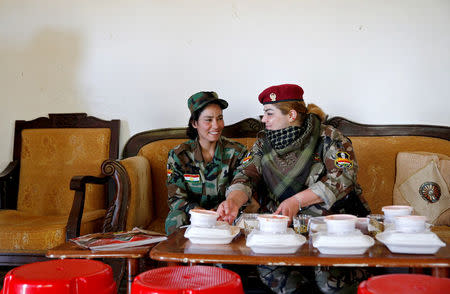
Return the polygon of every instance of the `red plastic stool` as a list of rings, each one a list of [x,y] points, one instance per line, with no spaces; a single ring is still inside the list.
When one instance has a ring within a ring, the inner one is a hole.
[[[210,266],[174,266],[159,268],[147,271],[138,275],[133,281],[131,293],[136,294],[193,294],[197,293],[206,294],[232,294],[230,293],[244,294],[241,280],[239,275],[229,270]]]
[[[419,274],[387,274],[389,275],[384,275],[372,277],[367,280],[362,282],[358,287],[357,294],[427,294],[450,293],[450,279],[444,278],[440,278]]]
[[[4,294],[85,294],[93,293],[98,294],[116,294],[116,285],[113,279],[113,274],[110,266],[98,261],[81,259],[66,259],[64,260],[53,260],[28,264],[10,270],[5,277],[4,282],[4,286],[1,293]]]

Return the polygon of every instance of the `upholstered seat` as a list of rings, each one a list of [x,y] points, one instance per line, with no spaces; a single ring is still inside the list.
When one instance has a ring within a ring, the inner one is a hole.
[[[3,186],[0,216],[0,264],[20,264],[24,261],[13,260],[12,252],[21,255],[31,252],[42,252],[42,257],[46,250],[65,242],[67,236],[102,231],[108,204],[106,184],[108,180],[101,168],[105,160],[118,158],[118,142],[119,120],[105,121],[82,114],[50,114],[48,118],[40,118],[30,121],[16,121],[13,161],[0,176]],[[71,189],[71,179],[75,176],[85,176],[99,185],[82,184],[78,196],[74,197],[74,193]],[[3,259],[2,253],[8,253],[8,260]]]

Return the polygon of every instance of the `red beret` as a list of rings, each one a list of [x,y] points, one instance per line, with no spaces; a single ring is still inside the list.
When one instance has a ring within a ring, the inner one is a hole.
[[[303,95],[304,91],[300,86],[293,84],[281,84],[283,85],[272,86],[266,89],[258,96],[260,103],[264,104],[268,104],[286,101],[303,101]]]

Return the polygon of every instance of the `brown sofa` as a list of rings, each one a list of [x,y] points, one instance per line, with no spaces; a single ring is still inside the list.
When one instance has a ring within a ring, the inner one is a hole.
[[[373,213],[381,213],[381,207],[393,204],[393,190],[396,172],[396,154],[401,151],[419,151],[432,152],[450,155],[450,127],[425,125],[367,125],[355,123],[340,117],[333,117],[326,122],[334,126],[351,138],[360,168],[358,175],[358,181],[361,185],[365,196]],[[186,140],[185,128],[173,128],[146,131],[135,135],[127,141],[123,151],[123,159],[119,161],[127,181],[123,183],[129,193],[140,199],[140,207],[130,207],[128,214],[148,209],[150,216],[147,228],[155,231],[164,232],[164,222],[168,212],[166,181],[166,166],[168,151],[175,146]],[[237,140],[249,147],[254,143],[257,132],[263,128],[262,124],[257,119],[246,119],[238,123],[226,127],[223,132],[224,136]]]

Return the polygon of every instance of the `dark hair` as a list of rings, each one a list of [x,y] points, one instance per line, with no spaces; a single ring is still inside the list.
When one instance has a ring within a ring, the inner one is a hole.
[[[193,127],[193,123],[194,121],[198,121],[199,118],[204,109],[209,105],[214,104],[218,105],[223,109],[221,104],[217,102],[213,101],[203,106],[202,108],[198,109],[192,113],[189,119],[188,123],[188,127],[186,131],[186,135],[191,139],[193,140],[197,138],[198,134],[198,133],[197,129]]]

